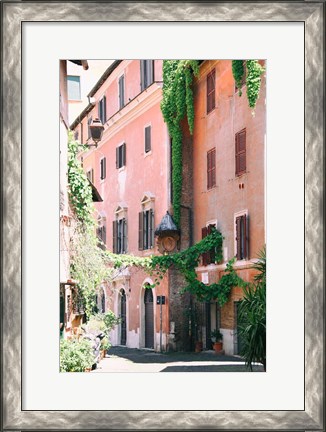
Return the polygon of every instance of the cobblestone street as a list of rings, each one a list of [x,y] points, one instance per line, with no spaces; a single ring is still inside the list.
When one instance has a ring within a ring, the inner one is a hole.
[[[149,350],[134,349],[118,346],[111,348],[106,356],[92,373],[115,372],[244,372],[248,371],[245,366],[244,362],[240,357],[234,356],[216,355],[214,351],[205,351],[198,353],[173,352],[169,353],[159,353]],[[256,372],[263,372],[263,365],[255,365],[253,369]]]

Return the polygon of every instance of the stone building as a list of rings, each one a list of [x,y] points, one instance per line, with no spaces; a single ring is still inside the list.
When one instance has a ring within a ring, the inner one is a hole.
[[[265,222],[265,157],[266,135],[266,99],[265,78],[263,74],[260,94],[254,112],[248,105],[245,82],[243,85],[241,98],[232,74],[232,62],[225,60],[210,60],[201,62],[199,75],[194,83],[195,119],[193,139],[193,229],[194,243],[198,241],[208,234],[211,226],[215,226],[223,235],[223,262],[216,264],[208,253],[203,258],[201,264],[197,269],[199,279],[206,283],[218,281],[223,274],[227,263],[231,258],[236,257],[234,268],[245,281],[252,281],[252,262],[266,243]],[[220,309],[216,302],[201,305],[203,343],[207,348],[211,346],[210,331],[218,327],[223,335],[223,344],[225,352],[229,354],[238,354],[240,342],[237,330],[237,314],[239,302],[243,295],[241,287],[232,289],[229,301]]]
[[[223,262],[214,263],[206,253],[197,269],[198,278],[207,284],[220,278],[230,257],[238,256],[234,267],[241,277],[248,281],[252,279],[251,262],[265,243],[265,173],[264,168],[265,146],[265,83],[263,79],[260,95],[253,117],[245,95],[240,98],[232,76],[231,61],[227,60],[200,61],[200,72],[194,83],[195,124],[192,137],[185,122],[183,138],[183,183],[181,201],[180,241],[164,250],[168,252],[186,249],[203,238],[214,225],[223,235]],[[91,147],[80,156],[85,171],[104,201],[96,203],[97,233],[107,249],[118,254],[128,254],[144,257],[165,252],[154,233],[168,212],[172,213],[171,198],[171,141],[160,110],[163,82],[162,60],[116,60],[109,66],[89,93],[89,103],[70,126],[83,144],[91,143],[89,127],[94,118],[99,118],[104,126],[103,136],[97,147]],[[224,350],[228,355],[239,351],[237,333],[237,305],[242,296],[241,288],[233,288],[228,303],[220,309],[217,302],[199,303],[192,295],[180,293],[184,283],[183,276],[174,269],[169,270],[160,285],[153,289],[145,288],[154,282],[142,269],[127,268],[118,273],[112,283],[102,286],[98,304],[100,310],[112,309],[121,319],[121,323],[112,334],[112,344],[158,350],[193,350],[198,339],[203,342],[204,349],[211,349],[210,332],[218,327],[224,335]],[[165,304],[161,307],[157,302],[164,295]]]

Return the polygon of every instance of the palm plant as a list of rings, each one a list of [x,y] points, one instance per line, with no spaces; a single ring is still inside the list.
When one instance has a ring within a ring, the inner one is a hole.
[[[258,272],[254,278],[254,283],[250,284],[244,288],[244,296],[239,307],[239,329],[240,337],[244,343],[240,353],[244,358],[247,366],[251,371],[253,362],[261,362],[266,370],[266,248],[264,247],[260,252],[258,257],[259,261],[252,265]]]

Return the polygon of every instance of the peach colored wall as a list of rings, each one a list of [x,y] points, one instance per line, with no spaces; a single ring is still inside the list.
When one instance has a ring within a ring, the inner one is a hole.
[[[194,237],[196,242],[201,239],[201,228],[205,226],[208,221],[217,219],[219,228],[225,238],[222,245],[228,249],[228,260],[235,255],[234,244],[234,213],[244,210],[248,210],[250,221],[250,258],[255,258],[258,252],[265,243],[264,218],[264,183],[265,121],[265,81],[263,77],[260,95],[255,111],[255,116],[252,116],[247,99],[244,85],[242,98],[234,90],[234,81],[231,68],[231,61],[204,62],[200,69],[200,75],[196,83],[195,92],[194,162]],[[235,176],[235,134],[246,127],[246,173],[239,177]],[[214,67],[216,71],[216,108],[207,115],[206,111],[206,76]],[[216,185],[213,189],[207,190],[207,151],[216,147]],[[244,188],[238,189],[243,182]]]

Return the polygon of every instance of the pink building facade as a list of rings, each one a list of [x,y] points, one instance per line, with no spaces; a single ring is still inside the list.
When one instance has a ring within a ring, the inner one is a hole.
[[[96,117],[100,118],[105,127],[103,136],[97,148],[93,148],[80,156],[85,171],[104,201],[96,204],[96,216],[98,220],[98,234],[109,250],[119,254],[129,254],[144,257],[158,253],[155,243],[154,230],[170,206],[169,185],[170,179],[169,175],[170,143],[167,129],[160,111],[160,104],[162,97],[162,61],[154,60],[125,60],[114,62],[102,76],[89,94],[90,104],[72,125],[78,139],[84,143],[90,142],[88,132],[88,124]],[[144,289],[145,284],[152,284],[153,280],[141,270],[132,267],[120,272],[109,285],[103,285],[99,301],[100,310],[112,309],[121,319],[121,323],[112,333],[111,340],[114,345],[124,345],[134,348],[166,349],[168,339],[169,327],[168,304],[164,309],[161,320],[159,308],[156,304],[156,296],[165,295],[168,302],[167,278],[155,289]]]

